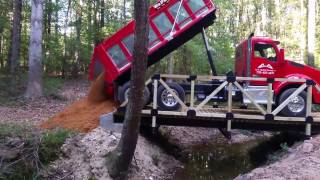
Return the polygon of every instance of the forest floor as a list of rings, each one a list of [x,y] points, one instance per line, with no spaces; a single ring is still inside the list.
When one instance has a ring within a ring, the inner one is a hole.
[[[98,127],[99,123],[97,122],[86,124],[79,122],[82,126],[86,126],[89,128],[83,127],[79,127],[73,124],[74,130],[79,132],[67,139],[65,143],[61,148],[60,157],[49,165],[48,167],[41,170],[41,175],[47,179],[88,179],[92,178],[97,179],[110,179],[105,163],[105,155],[115,148],[120,138],[120,134],[112,133]],[[50,89],[46,97],[29,101],[25,101],[19,96],[12,98],[8,98],[10,93],[4,88],[7,84],[3,84],[0,88],[0,124],[26,124],[31,126],[40,127],[43,123],[50,122],[53,117],[59,118],[64,113],[68,114],[74,106],[86,100],[90,89],[90,82],[84,79],[78,79],[76,80],[66,80],[62,82],[54,80],[54,83],[49,83],[51,87],[45,89]],[[159,147],[140,135],[134,159],[129,175],[128,179],[166,179],[172,176],[176,168],[177,169],[183,165],[172,156],[168,155]],[[5,138],[4,143],[0,143],[0,157],[4,157],[9,156],[7,149],[11,143],[11,139]],[[58,122],[57,127],[62,127],[69,122]],[[69,116],[61,117],[62,120],[68,119]],[[22,85],[20,88],[22,93],[25,88]],[[82,111],[77,106],[76,110]],[[0,172],[0,180],[1,178],[1,170]],[[19,157],[17,153],[15,156]]]
[[[36,126],[52,117],[52,116],[66,108],[69,105],[81,99],[86,96],[90,85],[89,81],[81,78],[82,79],[71,80],[67,80],[62,82],[53,80],[52,82],[48,83],[50,87],[47,87],[45,91],[51,91],[47,96],[42,98],[36,99],[29,101],[25,101],[18,96],[8,100],[9,99],[4,100],[5,97],[2,97],[3,102],[0,102],[0,123],[10,122],[11,123],[25,123]],[[5,92],[0,92],[0,96],[6,96]],[[21,87],[21,89],[25,89],[25,87]]]

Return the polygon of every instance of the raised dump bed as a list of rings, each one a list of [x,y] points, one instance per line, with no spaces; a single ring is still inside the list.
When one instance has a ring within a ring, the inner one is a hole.
[[[150,7],[149,24],[149,40],[148,63],[148,67],[159,61],[164,57],[175,50],[198,34],[203,31],[203,29],[213,24],[216,18],[215,14],[216,8],[211,0],[164,0]],[[105,72],[106,92],[108,96],[118,100],[117,94],[118,87],[129,81],[130,75],[131,63],[133,56],[135,20],[132,20],[112,36],[106,39],[94,49],[94,53],[92,57],[89,69],[89,76],[91,80],[96,79],[103,71]]]

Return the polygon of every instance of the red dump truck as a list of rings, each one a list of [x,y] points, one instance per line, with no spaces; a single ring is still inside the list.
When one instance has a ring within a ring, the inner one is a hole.
[[[148,65],[151,66],[198,34],[202,33],[213,77],[217,75],[207,38],[204,29],[213,24],[216,18],[216,7],[211,0],[163,0],[150,7],[150,19]],[[269,82],[273,82],[274,98],[274,105],[276,106],[288,98],[300,85],[299,83],[281,82],[275,82],[273,78],[305,79],[309,80],[308,83],[320,83],[320,71],[312,67],[296,63],[285,58],[284,49],[279,48],[280,42],[266,37],[256,37],[252,34],[249,38],[243,41],[236,47],[235,60],[235,73],[229,73],[229,75],[244,77],[267,77]],[[135,22],[131,20],[128,24],[95,48],[91,61],[89,73],[90,80],[93,80],[104,71],[106,75],[105,80],[106,94],[115,100],[120,102],[124,101],[129,88],[130,72],[133,50],[134,32]],[[286,116],[304,116],[306,112],[306,92],[303,92],[290,100],[290,103],[280,112]],[[268,87],[266,83],[252,81],[242,83],[245,90],[254,97],[259,104],[267,104]],[[164,88],[159,85],[158,96],[158,104],[162,109],[169,110],[175,110],[180,108],[179,104],[171,94]],[[209,84],[196,84],[195,90],[198,100],[204,99],[222,83],[218,81],[213,81]],[[169,85],[173,92],[177,94],[181,100],[185,100],[185,96],[190,90],[190,82],[181,83],[170,82]],[[235,87],[234,92],[235,99],[241,100],[245,104],[249,104],[251,101],[239,91]],[[218,102],[227,100],[227,90],[223,89],[211,100]],[[320,95],[315,89],[313,92],[313,104],[320,104]],[[145,92],[146,103],[150,101],[150,87],[147,86]]]

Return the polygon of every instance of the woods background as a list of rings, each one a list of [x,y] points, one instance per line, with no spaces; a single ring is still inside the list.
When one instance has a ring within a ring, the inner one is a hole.
[[[43,69],[46,75],[75,76],[86,73],[94,47],[105,38],[111,35],[125,24],[132,18],[133,10],[133,0],[44,0],[42,55]],[[310,40],[307,35],[308,29],[316,29],[315,43],[320,41],[320,28],[319,3],[315,3],[314,9],[316,18],[315,27],[308,27],[308,4],[316,2],[313,0],[215,0],[218,9],[216,23],[207,31],[214,54],[218,72],[221,74],[233,69],[234,47],[243,39],[253,32],[257,35],[269,36],[282,42],[281,46],[286,49],[286,57],[301,63],[308,62],[307,58],[308,54],[307,45]],[[28,57],[30,33],[31,0],[0,0],[0,71],[6,74],[10,71],[12,75],[23,75],[28,69]],[[209,74],[210,70],[206,58],[204,46],[200,35],[166,58],[173,61],[162,61],[159,65],[152,67],[151,71],[165,72],[169,69],[175,73],[183,74],[188,73]],[[315,52],[315,66],[320,66],[320,43],[316,43]]]

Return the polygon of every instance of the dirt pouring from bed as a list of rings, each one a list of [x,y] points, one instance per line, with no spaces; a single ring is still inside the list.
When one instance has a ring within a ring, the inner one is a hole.
[[[109,113],[115,111],[117,107],[117,105],[114,101],[109,99],[105,96],[104,89],[104,72],[96,79],[98,80],[93,81],[88,94],[85,98],[76,102],[68,107],[64,110],[53,117],[39,126],[42,128],[47,129],[53,129],[59,127],[81,132],[87,133],[91,131],[99,126],[99,118],[101,115]]]

